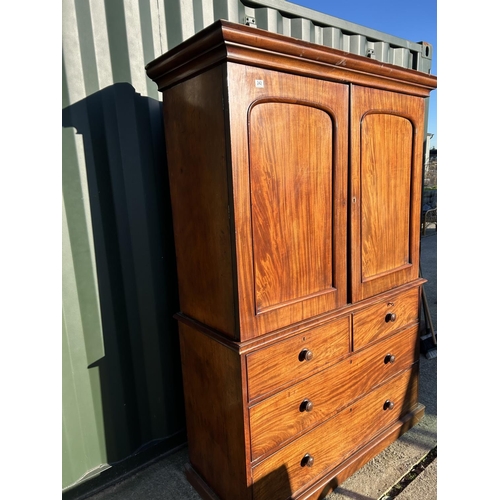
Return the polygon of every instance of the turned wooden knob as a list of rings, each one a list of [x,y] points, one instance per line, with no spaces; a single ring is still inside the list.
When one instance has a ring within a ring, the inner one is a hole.
[[[303,349],[300,354],[299,357],[300,361],[310,361],[313,357],[313,352],[307,349]]]
[[[390,401],[391,400],[386,400],[384,404],[384,410],[388,410],[386,409],[392,410],[394,407],[394,402]]]
[[[389,353],[385,356],[384,363],[386,364],[391,363],[391,364],[395,362],[395,356]]]
[[[302,412],[304,411],[308,412],[312,411],[314,406],[312,401],[306,399],[301,403],[300,407],[300,411]]]
[[[394,313],[388,313],[385,318],[386,322],[395,322],[396,320],[396,314]]]
[[[303,467],[305,466],[312,467],[314,463],[314,459],[311,455],[307,454],[302,458],[301,465]]]

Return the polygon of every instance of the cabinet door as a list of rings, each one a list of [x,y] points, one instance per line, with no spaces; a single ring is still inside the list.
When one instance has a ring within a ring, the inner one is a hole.
[[[228,67],[228,87],[234,218],[237,268],[240,339],[245,340],[335,309],[346,303],[347,140],[348,128],[348,86],[230,63]]]
[[[419,233],[424,117],[424,100],[417,97],[361,87],[353,86],[351,106],[351,179],[352,183],[351,202],[351,231],[352,301],[355,302],[393,288],[418,278],[419,268]]]

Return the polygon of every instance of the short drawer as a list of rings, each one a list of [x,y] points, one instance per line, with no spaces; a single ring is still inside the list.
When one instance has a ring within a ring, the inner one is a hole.
[[[351,405],[335,416],[278,451],[252,469],[254,500],[285,500],[294,492],[310,483],[329,469],[333,469],[365,444],[382,430],[412,410],[417,403],[418,383],[418,369],[415,368],[404,372]]]
[[[372,342],[382,338],[401,328],[418,322],[419,312],[419,288],[417,287],[394,296],[387,300],[377,303],[353,314],[353,349],[356,350]]]
[[[347,316],[306,331],[280,342],[247,355],[248,391],[248,397],[250,401],[258,397],[295,383],[323,369],[350,351],[350,318]]]
[[[341,410],[349,404],[399,372],[406,370],[419,358],[419,348],[418,325],[403,331],[359,352],[323,371],[254,405],[249,408],[252,460],[255,460],[292,439],[297,435],[319,424]]]

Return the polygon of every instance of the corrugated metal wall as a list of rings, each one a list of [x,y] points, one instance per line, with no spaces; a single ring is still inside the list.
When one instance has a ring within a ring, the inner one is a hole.
[[[377,32],[279,0],[251,2],[236,0],[63,0],[63,152],[63,490],[70,487],[143,449],[149,444],[183,435],[184,418],[177,331],[172,315],[177,311],[177,288],[160,96],[154,83],[147,78],[144,68],[147,63],[220,18],[244,23],[248,17],[254,19],[258,27],[423,71],[429,72],[432,55],[431,48]]]

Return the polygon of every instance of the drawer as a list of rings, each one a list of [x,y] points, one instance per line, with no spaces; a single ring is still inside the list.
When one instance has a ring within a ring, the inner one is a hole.
[[[375,304],[361,311],[354,313],[353,318],[353,349],[356,350],[374,341],[382,338],[407,325],[413,324],[418,322],[419,312],[419,288],[414,288],[410,290],[396,295],[389,299]]]
[[[248,397],[251,400],[297,382],[323,369],[350,351],[350,320],[349,315],[339,319],[306,331],[280,342],[247,355]]]
[[[291,491],[295,492],[339,464],[364,445],[379,432],[409,412],[417,404],[418,382],[418,371],[416,367],[402,373],[343,410],[335,416],[278,451],[252,469],[254,500],[284,500],[288,498]],[[393,405],[391,410],[388,401]]]
[[[343,360],[329,368],[287,389],[280,392],[249,408],[252,460],[255,460],[290,440],[296,435],[315,426],[332,416],[353,401],[396,374],[408,368],[419,358],[419,348],[418,325],[388,338]]]

